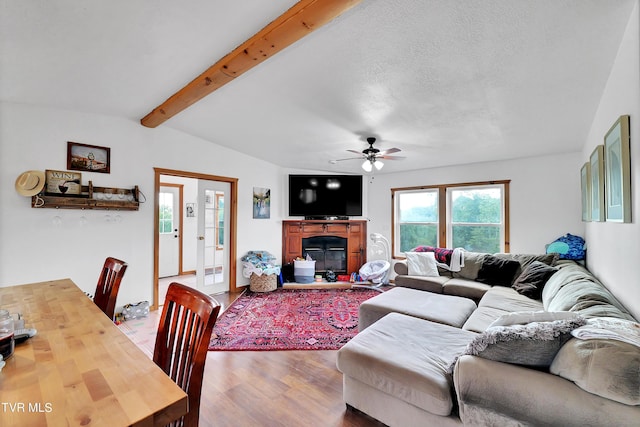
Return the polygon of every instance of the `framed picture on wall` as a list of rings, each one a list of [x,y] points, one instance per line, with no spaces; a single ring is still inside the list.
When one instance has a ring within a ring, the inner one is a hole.
[[[603,145],[598,145],[591,154],[589,163],[590,175],[590,193],[591,221],[604,221],[605,217],[604,196],[604,159],[603,157],[604,149]]]
[[[606,207],[606,220],[613,222],[631,222],[631,188],[630,168],[629,115],[622,115],[618,119],[606,134],[604,140],[605,161]]]
[[[105,173],[110,173],[110,148],[84,144],[69,141],[67,144],[67,169],[92,172]]]
[[[581,169],[581,190],[582,212],[582,221],[591,221],[591,186],[590,163],[586,162]]]
[[[60,196],[80,196],[82,188],[81,185],[81,173],[75,172],[55,170],[45,170],[46,184],[46,194]]]
[[[266,219],[270,218],[270,188],[253,187],[253,219]]]

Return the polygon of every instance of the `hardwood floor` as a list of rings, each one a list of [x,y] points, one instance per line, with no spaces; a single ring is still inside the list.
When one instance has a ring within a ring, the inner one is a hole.
[[[253,352],[212,352],[208,353],[204,377],[200,410],[200,426],[310,426],[327,427],[332,426],[359,427],[384,425],[358,411],[347,409],[342,399],[342,375],[335,367],[336,351],[275,351]]]
[[[244,427],[249,426],[286,427],[377,427],[385,425],[354,409],[347,409],[342,399],[342,375],[337,369],[335,363],[337,351],[281,351],[239,352],[209,351],[205,367],[201,398],[199,427],[222,426]],[[213,294],[224,310],[241,294]],[[159,312],[153,312],[146,321],[151,322],[151,329],[156,328]],[[147,341],[146,352],[152,351]]]

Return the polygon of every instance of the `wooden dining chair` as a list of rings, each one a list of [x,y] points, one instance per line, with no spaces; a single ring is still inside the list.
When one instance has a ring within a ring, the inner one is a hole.
[[[198,427],[198,422],[203,375],[211,334],[220,310],[220,305],[214,298],[188,286],[174,282],[169,285],[162,311],[155,343],[153,361],[188,394],[188,413],[181,419],[169,425],[173,426]]]
[[[129,264],[116,258],[108,257],[105,261],[100,275],[98,281],[93,301],[109,318],[113,320],[117,297],[122,279]]]

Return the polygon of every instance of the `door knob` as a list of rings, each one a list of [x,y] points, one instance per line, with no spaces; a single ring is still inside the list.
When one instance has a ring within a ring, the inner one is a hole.
[[[198,240],[204,240],[204,236],[198,236]]]

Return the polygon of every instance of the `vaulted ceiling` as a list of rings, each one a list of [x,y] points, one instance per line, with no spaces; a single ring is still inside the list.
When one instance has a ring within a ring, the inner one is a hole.
[[[359,161],[329,162],[333,159],[352,156],[346,150],[363,150],[367,136],[377,136],[379,149],[399,147],[406,159],[385,164],[382,174],[430,167],[576,151],[581,150],[636,0],[363,0],[348,11],[236,78],[158,126],[173,128],[285,167],[340,172],[362,172]],[[0,0],[0,100],[121,117],[139,123],[141,119],[204,71],[295,5],[294,0],[186,1],[153,0],[86,2],[71,0]]]

